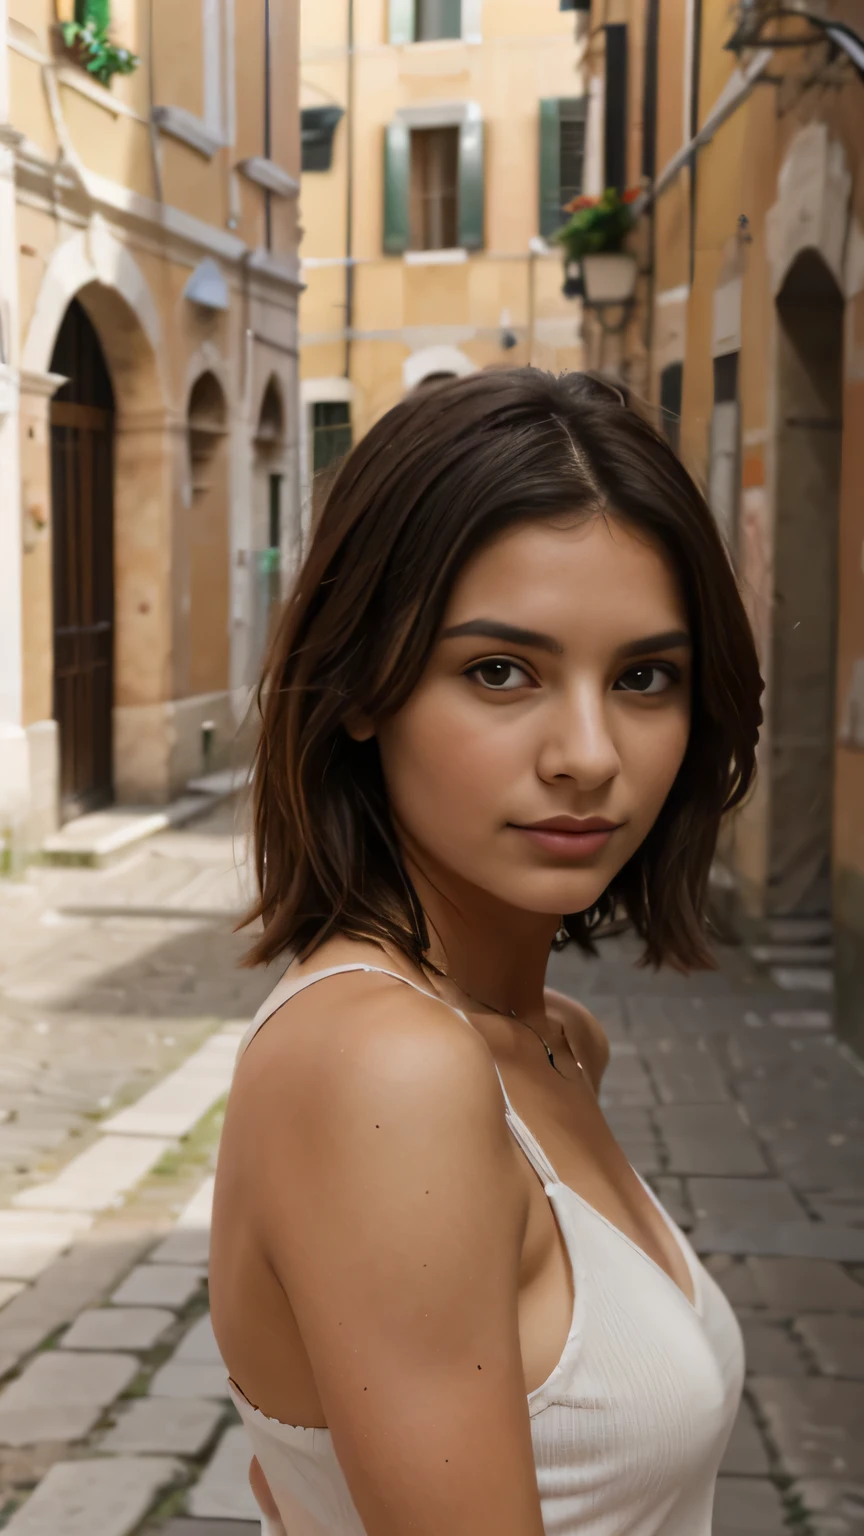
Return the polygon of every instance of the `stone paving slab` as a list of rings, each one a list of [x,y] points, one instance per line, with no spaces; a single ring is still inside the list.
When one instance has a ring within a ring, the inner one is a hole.
[[[757,1318],[743,1319],[741,1325],[744,1338],[747,1370],[749,1374],[776,1376],[804,1376],[808,1374],[808,1364],[800,1344],[792,1335],[789,1327],[776,1323],[769,1323]]]
[[[864,1318],[825,1314],[799,1317],[796,1321],[796,1330],[814,1357],[821,1373],[827,1376],[864,1380]],[[864,1421],[861,1427],[864,1436]]]
[[[210,1235],[209,1228],[190,1228],[173,1232],[153,1250],[149,1258],[151,1262],[163,1265],[175,1265],[199,1267],[207,1265],[209,1258]]]
[[[70,1212],[62,1214],[21,1210],[0,1210],[0,1274],[5,1280],[33,1280],[52,1262],[70,1247],[75,1238],[92,1225],[93,1217],[86,1213]]]
[[[262,1527],[260,1517],[252,1521],[217,1520],[199,1519],[176,1519],[159,1528],[159,1536],[261,1536]]]
[[[696,1105],[678,1104],[658,1107],[655,1117],[669,1155],[669,1172],[684,1175],[706,1175],[729,1176],[764,1175],[770,1172],[756,1139],[744,1123],[737,1109],[733,1105],[713,1104]]]
[[[227,1093],[230,1086],[237,1050],[237,1031],[235,1027],[226,1033],[221,1032],[211,1037],[177,1069],[135,1103],[108,1120],[105,1125],[105,1131],[123,1135],[174,1138],[186,1136],[201,1118]]]
[[[715,1498],[712,1536],[789,1536],[789,1527],[785,1524],[783,1502],[775,1485],[765,1478],[722,1476],[718,1481]]]
[[[721,1466],[723,1474],[760,1477],[769,1475],[770,1468],[767,1453],[749,1403],[745,1398],[741,1404]]]
[[[221,1364],[211,1364],[203,1362],[170,1360],[155,1373],[149,1388],[150,1395],[157,1398],[182,1399],[192,1398],[228,1400],[230,1396],[226,1368]]]
[[[19,1192],[13,1199],[16,1206],[61,1211],[95,1212],[105,1210],[113,1205],[157,1164],[172,1143],[166,1138],[105,1135],[66,1165],[55,1179]]]
[[[660,1103],[665,1105],[680,1104],[725,1104],[730,1102],[730,1093],[717,1067],[700,1042],[693,1040],[684,1041],[662,1039],[650,1056],[650,1076],[655,1085]]]
[[[864,1264],[864,1230],[832,1227],[822,1223],[800,1221],[773,1226],[757,1224],[726,1226],[713,1222],[697,1223],[690,1235],[690,1241],[698,1254],[713,1254],[726,1253],[767,1257],[808,1258],[829,1260],[851,1264]]]
[[[25,1287],[23,1282],[0,1281],[0,1310],[4,1306],[22,1291]]]
[[[142,1398],[118,1410],[115,1425],[100,1439],[99,1450],[111,1453],[169,1454],[196,1457],[204,1452],[225,1413],[222,1403],[204,1400]]]
[[[133,1269],[121,1286],[112,1294],[111,1301],[114,1305],[125,1307],[133,1306],[182,1308],[195,1294],[207,1274],[203,1267],[184,1265],[161,1265],[153,1263],[145,1263]]]
[[[250,1458],[249,1441],[243,1426],[233,1426],[224,1433],[214,1456],[188,1498],[188,1511],[193,1517],[242,1520],[260,1520],[260,1512],[250,1488],[248,1477]]]
[[[145,1516],[160,1492],[182,1475],[182,1463],[170,1458],[106,1457],[59,1463],[52,1467],[38,1487],[5,1528],[5,1536],[127,1536]]]
[[[854,1484],[841,1481],[804,1480],[794,1485],[794,1492],[801,1500],[808,1512],[809,1518],[808,1525],[814,1536],[861,1536],[864,1531],[864,1484]]]
[[[764,1416],[785,1472],[793,1477],[837,1478],[864,1482],[864,1382],[810,1378],[799,1380],[776,1377],[751,1379],[750,1387]]]
[[[694,1177],[686,1181],[689,1196],[697,1221],[706,1221],[725,1226],[741,1224],[770,1225],[800,1221],[804,1215],[801,1205],[785,1182],[775,1178],[716,1178]]]
[[[59,1342],[59,1347],[68,1350],[91,1351],[122,1350],[145,1351],[151,1349],[175,1322],[174,1314],[167,1310],[143,1307],[122,1307],[106,1306],[82,1312]]]
[[[109,1230],[89,1233],[65,1256],[52,1265],[30,1286],[10,1302],[0,1313],[0,1378],[7,1374],[56,1330],[72,1322],[79,1313],[102,1302],[107,1292],[117,1283],[152,1240],[152,1227],[141,1223],[122,1223],[118,1220]]]
[[[139,1363],[134,1356],[117,1353],[75,1355],[53,1351],[38,1355],[0,1395],[0,1444],[19,1447],[46,1441],[73,1441],[85,1437],[104,1411],[129,1384],[139,1371]]]
[[[215,1365],[224,1371],[224,1366],[214,1334],[210,1314],[206,1313],[187,1331],[172,1358],[175,1363],[189,1363]]]
[[[859,1313],[864,1311],[864,1289],[836,1263],[812,1259],[764,1258],[737,1258],[727,1255],[717,1255],[707,1259],[707,1266],[735,1308],[764,1308],[780,1316],[793,1317],[806,1312],[837,1312]]]

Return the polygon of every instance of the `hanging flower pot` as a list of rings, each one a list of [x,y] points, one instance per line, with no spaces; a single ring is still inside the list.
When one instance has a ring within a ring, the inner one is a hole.
[[[586,302],[592,305],[628,303],[634,297],[637,274],[637,264],[635,256],[627,252],[605,252],[582,256],[581,262],[582,277]]]
[[[578,196],[564,210],[571,215],[568,223],[559,230],[554,238],[563,247],[566,278],[570,280],[574,267],[578,267],[587,304],[628,303],[635,293],[636,259],[622,248],[634,222],[632,204],[639,195],[637,188],[621,194],[616,188],[609,188],[600,197]]]

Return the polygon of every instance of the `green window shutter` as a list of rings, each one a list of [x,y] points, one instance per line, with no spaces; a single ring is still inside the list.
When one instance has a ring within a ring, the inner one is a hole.
[[[539,129],[539,231],[542,237],[549,237],[566,221],[560,207],[561,185],[560,149],[561,145],[560,114],[560,102],[558,98],[540,100]]]
[[[77,21],[81,24],[93,23],[98,31],[107,31],[110,20],[110,0],[76,0],[75,12]]]
[[[389,41],[392,45],[412,43],[415,39],[416,0],[389,0]]]
[[[391,254],[403,252],[407,248],[409,233],[410,128],[404,123],[396,119],[385,128],[384,159],[384,192],[383,245],[384,251]]]
[[[469,119],[461,123],[459,133],[458,224],[458,236],[460,246],[467,249],[482,249],[484,242],[484,127],[481,119]]]

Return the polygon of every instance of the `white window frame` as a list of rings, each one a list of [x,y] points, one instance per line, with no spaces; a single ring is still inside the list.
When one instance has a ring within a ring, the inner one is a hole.
[[[161,105],[153,107],[153,118],[160,130],[190,147],[209,159],[221,148],[233,145],[236,134],[235,39],[235,0],[200,0],[202,13],[203,59],[203,115],[198,115],[181,106]]]

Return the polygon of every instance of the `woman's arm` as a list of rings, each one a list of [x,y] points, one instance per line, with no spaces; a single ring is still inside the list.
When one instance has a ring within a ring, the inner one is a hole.
[[[292,1008],[281,1029],[277,1015],[244,1059],[235,1082],[233,1110],[249,1118],[245,1133],[253,1138],[261,1237],[298,1320],[337,1454],[368,1536],[443,1536],[543,1536],[518,1330],[519,1265],[528,1200],[503,1117],[499,1083],[486,1044],[438,1005],[392,982],[369,978],[353,989],[350,1013]]]

